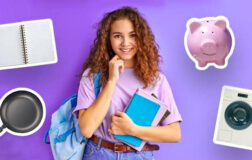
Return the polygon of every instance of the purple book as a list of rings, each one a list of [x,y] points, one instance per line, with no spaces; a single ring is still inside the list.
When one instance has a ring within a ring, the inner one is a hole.
[[[130,102],[126,108],[124,112],[131,118],[134,123],[140,126],[147,126],[145,127],[152,126],[156,126],[167,117],[170,113],[167,108],[169,108],[167,106],[155,97],[145,92],[141,89],[137,89]],[[139,151],[142,149],[146,142],[141,139],[140,138],[129,135],[114,135],[114,137],[122,141],[122,142],[127,144],[133,148]]]

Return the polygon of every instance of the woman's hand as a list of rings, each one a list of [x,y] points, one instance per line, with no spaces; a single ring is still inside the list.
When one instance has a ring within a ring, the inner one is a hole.
[[[134,131],[136,127],[136,123],[135,125],[132,120],[128,117],[128,115],[123,112],[118,111],[113,115],[112,116],[112,121],[110,127],[108,131],[110,132],[108,133],[119,135],[132,135],[132,134]]]
[[[124,61],[118,56],[116,55],[110,60],[109,65],[109,78],[108,80],[116,83],[119,79],[119,68],[121,73],[122,72],[124,71]]]

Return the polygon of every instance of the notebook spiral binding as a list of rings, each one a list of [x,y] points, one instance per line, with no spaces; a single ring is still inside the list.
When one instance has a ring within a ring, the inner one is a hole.
[[[27,48],[26,39],[25,30],[24,25],[21,25],[20,29],[21,28],[22,45],[23,47],[23,56],[24,64],[27,64],[28,62]]]

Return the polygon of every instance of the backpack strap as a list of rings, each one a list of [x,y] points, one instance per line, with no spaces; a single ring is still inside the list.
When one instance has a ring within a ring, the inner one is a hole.
[[[73,128],[69,129],[68,131],[61,135],[55,138],[54,137],[54,142],[55,144],[59,142],[65,141],[65,140],[67,137],[68,136],[72,134],[75,130],[74,126]]]
[[[97,98],[100,91],[100,87],[99,82],[101,76],[101,72],[98,72],[98,74],[95,74],[93,75],[94,79],[94,85],[96,98]]]
[[[47,141],[48,133],[49,135],[50,125],[46,132],[43,138],[44,143],[46,144],[50,144],[50,141]]]

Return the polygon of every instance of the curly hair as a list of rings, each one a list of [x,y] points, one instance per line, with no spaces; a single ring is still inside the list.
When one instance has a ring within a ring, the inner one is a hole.
[[[89,56],[83,65],[82,74],[88,68],[90,68],[88,75],[91,79],[92,73],[96,73],[101,72],[101,76],[99,84],[104,87],[108,79],[109,75],[109,62],[115,55],[110,43],[110,33],[111,25],[117,20],[125,18],[129,19],[133,24],[136,34],[136,41],[138,48],[137,52],[134,58],[135,58],[134,70],[137,77],[139,79],[143,82],[145,89],[151,84],[155,85],[154,84],[156,78],[159,78],[159,70],[160,72],[159,64],[161,57],[158,53],[158,45],[156,44],[154,36],[146,20],[140,14],[137,9],[129,7],[124,7],[105,14],[102,20],[98,24],[98,28],[96,33],[96,37],[93,45],[91,48]]]

